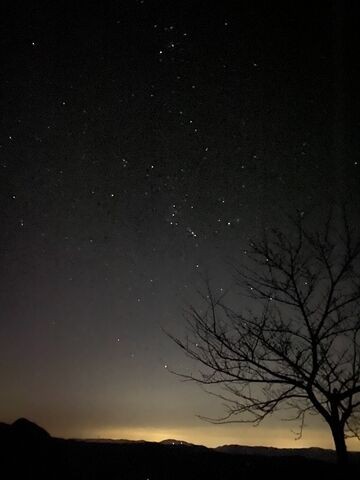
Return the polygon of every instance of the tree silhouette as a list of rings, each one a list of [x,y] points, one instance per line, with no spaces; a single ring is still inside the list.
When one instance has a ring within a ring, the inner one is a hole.
[[[242,288],[242,301],[228,300],[228,294],[217,295],[208,282],[206,292],[202,297],[204,304],[201,308],[190,307],[186,314],[190,333],[186,339],[172,338],[189,356],[203,364],[198,373],[184,376],[202,384],[220,384],[226,393],[217,395],[225,401],[226,415],[214,422],[250,422],[257,424],[276,411],[282,409],[290,410],[288,419],[297,419],[300,424],[299,436],[301,436],[306,414],[320,414],[330,427],[339,465],[347,464],[346,436],[355,436],[360,439],[360,318],[359,314],[360,294],[360,236],[356,228],[350,224],[346,208],[333,209],[324,222],[314,225],[314,220],[299,213],[291,221],[291,228],[266,230],[260,241],[250,241],[243,266],[235,266],[235,283]],[[246,308],[253,301],[253,310]]]

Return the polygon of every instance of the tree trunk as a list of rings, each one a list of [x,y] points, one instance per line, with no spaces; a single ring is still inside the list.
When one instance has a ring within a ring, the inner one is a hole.
[[[331,425],[331,429],[335,446],[337,458],[337,462],[340,467],[346,467],[348,463],[348,454],[346,445],[345,440],[344,431],[339,421]]]

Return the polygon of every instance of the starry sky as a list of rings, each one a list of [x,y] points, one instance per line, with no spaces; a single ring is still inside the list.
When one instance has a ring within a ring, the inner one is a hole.
[[[263,225],[272,225],[283,212],[326,205],[334,199],[359,203],[359,28],[359,7],[356,1],[276,1],[134,0],[30,2],[3,1],[1,17],[3,60],[0,74],[1,94],[0,171],[1,175],[0,284],[0,421],[13,421],[21,415],[39,423],[54,435],[70,437],[102,437],[159,440],[170,437],[210,445],[229,443],[284,446],[332,446],[330,435],[319,420],[309,424],[302,440],[295,442],[291,427],[275,418],[258,427],[236,425],[214,426],[197,419],[196,414],[217,415],[223,411],[218,401],[193,384],[181,382],[170,370],[194,368],[162,330],[184,333],[183,308],[195,301],[202,275],[209,275],[220,289],[232,284],[226,260],[237,256]]]

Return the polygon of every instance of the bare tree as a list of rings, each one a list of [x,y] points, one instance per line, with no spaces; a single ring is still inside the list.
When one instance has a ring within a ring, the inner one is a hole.
[[[299,420],[301,436],[306,414],[320,414],[331,429],[339,465],[347,464],[346,436],[354,436],[360,439],[360,318],[359,314],[360,296],[360,235],[350,223],[344,207],[339,214],[333,211],[320,226],[299,213],[286,234],[282,229],[272,229],[265,232],[261,240],[250,242],[244,265],[235,268],[235,278],[245,297],[234,305],[224,294],[217,295],[209,285],[203,297],[204,305],[200,308],[190,307],[187,317],[190,332],[186,340],[171,337],[190,357],[200,362],[203,366],[196,375],[190,374],[188,378],[207,385],[220,384],[226,393],[217,395],[226,401],[227,414],[216,422],[250,422],[257,424],[277,410],[288,409],[290,418]],[[247,307],[251,301],[255,302],[251,311]]]

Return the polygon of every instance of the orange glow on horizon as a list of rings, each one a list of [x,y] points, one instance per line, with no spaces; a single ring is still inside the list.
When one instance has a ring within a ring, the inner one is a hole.
[[[198,427],[176,427],[172,428],[160,427],[110,427],[84,432],[80,437],[75,435],[74,437],[81,438],[142,440],[152,442],[160,442],[166,439],[174,439],[209,447],[215,447],[226,444],[234,444],[252,446],[260,446],[280,448],[301,448],[318,447],[328,449],[334,449],[333,445],[331,435],[322,429],[309,429],[305,431],[301,439],[295,441],[295,435],[287,428],[271,428],[271,427],[260,429],[249,426],[238,428],[227,428],[230,426],[221,426],[205,427],[202,426]],[[349,450],[360,451],[360,442],[356,439],[348,439],[347,444]]]

